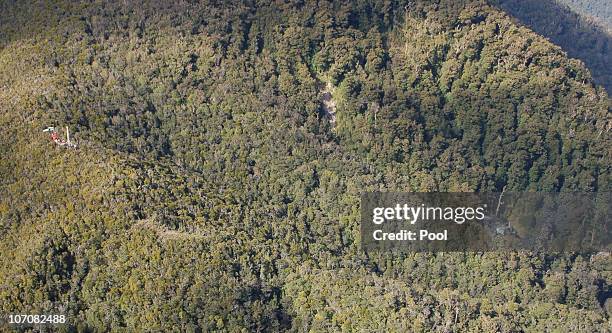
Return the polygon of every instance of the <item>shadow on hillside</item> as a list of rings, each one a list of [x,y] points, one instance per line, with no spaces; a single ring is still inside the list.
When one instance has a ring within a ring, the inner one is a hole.
[[[559,4],[553,0],[497,0],[495,5],[502,10],[539,34],[549,39],[567,52],[570,57],[582,60],[590,70],[595,82],[605,87],[608,92],[612,92],[612,61],[610,55],[610,49],[612,42],[612,36],[602,28],[590,22],[565,6]]]

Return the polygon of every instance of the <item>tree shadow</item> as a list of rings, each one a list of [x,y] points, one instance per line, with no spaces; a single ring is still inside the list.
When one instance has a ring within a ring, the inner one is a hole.
[[[566,6],[560,4],[553,0],[496,0],[494,5],[537,33],[547,38],[560,47],[571,57],[583,61],[591,73],[596,84],[602,85],[608,92],[612,91],[612,60],[610,56],[610,49],[612,42],[612,36],[606,30],[589,19],[576,13]]]

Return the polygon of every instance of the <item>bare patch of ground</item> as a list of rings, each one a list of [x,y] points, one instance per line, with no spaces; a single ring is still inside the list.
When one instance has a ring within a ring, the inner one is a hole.
[[[332,94],[333,90],[333,86],[328,82],[322,91],[321,94],[320,100],[322,104],[322,108],[324,112],[325,117],[329,118],[331,124],[335,124],[336,120],[336,115],[335,117],[336,109],[336,103],[334,99]]]

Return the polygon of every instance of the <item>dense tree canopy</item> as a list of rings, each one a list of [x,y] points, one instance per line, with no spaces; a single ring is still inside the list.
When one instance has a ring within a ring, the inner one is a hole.
[[[513,16],[516,20],[532,29],[537,33],[547,38],[564,49],[570,57],[582,60],[590,71],[596,83],[605,87],[609,92],[612,88],[612,58],[610,54],[610,45],[612,45],[612,18],[610,14],[612,7],[607,0],[495,0],[491,1]]]
[[[537,191],[610,191],[611,121],[609,96],[579,60],[569,59],[562,50],[482,1],[233,1],[174,1],[71,2],[0,1],[0,155],[0,313],[66,313],[69,322],[65,330],[224,331],[502,331],[605,331],[610,329],[610,255],[533,253],[419,253],[399,255],[364,253],[359,247],[359,194],[365,191]],[[79,148],[65,149],[52,144],[41,130],[50,125],[69,126]],[[325,92],[333,106],[333,119],[321,99]]]
[[[612,30],[612,8],[606,0],[559,0],[560,3],[566,5],[572,9],[586,16],[592,17],[596,20],[601,21],[601,23],[607,27]]]

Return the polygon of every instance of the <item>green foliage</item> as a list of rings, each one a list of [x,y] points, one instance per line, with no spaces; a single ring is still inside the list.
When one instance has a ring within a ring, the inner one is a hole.
[[[609,92],[612,88],[612,59],[609,46],[612,42],[612,16],[610,15],[612,8],[607,1],[603,0],[490,0],[514,17],[521,23],[560,46],[567,52],[570,57],[579,59],[584,62],[589,69],[596,83],[605,87]]]
[[[610,191],[610,100],[603,89],[595,86],[586,67],[528,29],[516,26],[508,17],[480,1],[287,2],[277,1],[199,3],[177,2],[0,2],[8,14],[0,25],[0,125],[3,130],[0,155],[0,313],[67,313],[67,330],[96,331],[368,331],[604,331],[609,327],[610,257],[603,255],[517,253],[376,255],[363,253],[359,247],[359,194],[365,191],[482,191],[519,190],[542,191]],[[74,150],[55,147],[41,130],[48,125],[69,125],[80,147]],[[324,90],[335,105],[335,122],[321,103]]]

